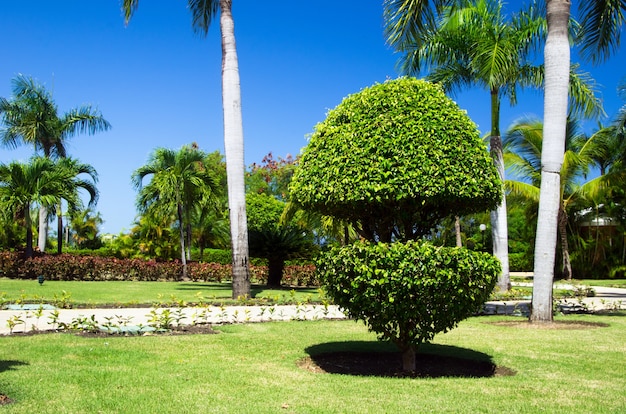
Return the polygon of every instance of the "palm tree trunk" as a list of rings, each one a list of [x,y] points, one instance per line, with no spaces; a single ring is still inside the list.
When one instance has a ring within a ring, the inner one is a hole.
[[[177,210],[177,215],[179,223],[179,236],[181,247],[181,260],[183,268],[182,281],[188,281],[189,279],[187,275],[187,266],[185,246],[185,241],[183,219],[182,210],[182,206],[178,203]]]
[[[552,306],[552,295],[557,233],[558,214],[560,207],[560,172],[563,161],[566,129],[570,57],[570,49],[568,35],[568,27],[571,3],[567,0],[547,0],[547,13],[548,33],[544,52],[545,68],[544,111],[544,128],[543,135],[541,183],[535,248],[534,269],[534,281],[530,321],[548,323],[553,321]]]
[[[232,284],[233,298],[241,297],[250,295],[250,282],[248,262],[248,236],[245,198],[243,128],[242,121],[240,83],[232,11],[232,0],[220,0],[220,25],[222,40],[222,81],[225,154],[227,169],[227,179],[232,251]]]
[[[63,226],[62,209],[62,205],[60,201],[57,207],[57,253],[60,254],[62,253],[63,239]]]
[[[48,212],[46,206],[41,206],[39,210],[39,222],[38,247],[40,252],[45,252],[48,230]]]
[[[501,272],[498,279],[497,285],[499,290],[504,292],[510,289],[509,259],[508,250],[508,227],[506,197],[504,185],[505,177],[505,173],[503,155],[503,147],[499,129],[500,109],[499,89],[491,89],[491,127],[490,150],[492,158],[502,184],[502,195],[500,204],[490,213],[492,233],[492,240],[493,254],[501,262]]]
[[[564,275],[567,280],[572,280],[572,268],[569,253],[569,247],[567,237],[567,214],[563,208],[559,209],[558,222],[558,229],[560,238],[562,254],[563,268]]]
[[[26,243],[25,258],[33,258],[33,234],[32,223],[30,215],[30,209],[29,205],[26,205],[24,211],[25,222],[26,232]]]

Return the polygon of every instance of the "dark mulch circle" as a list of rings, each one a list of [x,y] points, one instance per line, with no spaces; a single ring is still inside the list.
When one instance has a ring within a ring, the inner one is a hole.
[[[534,323],[527,320],[521,321],[507,321],[485,322],[484,323],[493,325],[510,327],[530,329],[557,330],[580,330],[600,328],[611,326],[607,323],[584,321],[554,321],[550,323]]]
[[[333,352],[314,355],[304,358],[297,363],[300,367],[316,373],[340,374],[362,376],[431,378],[442,377],[466,377],[475,378],[480,377],[511,376],[517,374],[514,370],[504,367],[499,367],[488,361],[481,361],[448,356],[429,354],[416,354],[416,372],[408,373],[402,371],[402,361],[401,354],[396,352],[349,352]]]

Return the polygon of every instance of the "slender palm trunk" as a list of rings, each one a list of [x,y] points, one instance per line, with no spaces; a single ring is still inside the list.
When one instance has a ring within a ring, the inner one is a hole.
[[[564,275],[567,280],[572,280],[572,268],[569,253],[569,247],[567,237],[567,214],[565,210],[561,207],[559,211],[558,218],[558,228],[561,245],[562,255],[562,259],[563,271]]]
[[[60,254],[62,253],[63,241],[63,226],[62,209],[62,205],[60,201],[57,207],[57,253]]]
[[[26,236],[26,243],[25,258],[29,258],[33,257],[33,236],[32,223],[30,215],[30,206],[26,204],[24,214],[25,218]]]
[[[456,247],[462,247],[462,243],[461,230],[460,220],[459,216],[455,216],[455,227],[456,243]]]
[[[491,130],[490,149],[493,161],[502,184],[502,195],[500,204],[490,213],[492,232],[492,243],[494,256],[499,259],[502,268],[497,285],[500,291],[508,291],[511,285],[510,280],[509,265],[508,242],[508,226],[506,197],[504,185],[505,177],[505,173],[503,155],[503,147],[499,129],[500,103],[499,93],[498,89],[491,90],[491,117],[492,123]]]
[[[47,238],[48,230],[48,212],[47,207],[41,206],[39,210],[39,225],[38,230],[39,228],[38,239],[38,247],[40,252],[44,252],[46,247]]]
[[[187,270],[187,263],[186,258],[185,243],[184,228],[183,219],[182,206],[178,203],[177,210],[177,216],[179,224],[179,236],[181,248],[181,260],[183,268],[182,281],[188,281]]]
[[[220,25],[222,41],[222,84],[223,102],[225,155],[227,167],[227,179],[232,251],[232,276],[233,298],[250,295],[250,282],[248,262],[248,236],[245,198],[243,129],[242,120],[240,84],[232,11],[232,0],[220,0]]]
[[[192,227],[190,223],[189,222],[186,226],[186,241],[187,239],[186,246],[186,250],[187,260],[190,261],[191,259],[191,255],[192,235]]]
[[[534,322],[553,322],[552,306],[552,295],[557,233],[558,214],[561,202],[560,197],[560,172],[564,155],[568,98],[570,55],[570,48],[568,40],[568,26],[571,2],[567,0],[547,0],[547,13],[548,33],[544,52],[545,66],[544,117],[540,196],[535,247],[534,272],[534,282],[530,320]]]

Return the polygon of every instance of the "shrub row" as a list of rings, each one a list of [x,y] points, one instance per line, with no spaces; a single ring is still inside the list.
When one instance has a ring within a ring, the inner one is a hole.
[[[28,260],[23,260],[17,252],[0,252],[0,277],[23,279],[35,279],[42,274],[47,280],[78,281],[179,281],[183,273],[180,261],[165,262],[137,259],[121,259],[106,257],[75,255],[71,254],[51,255],[41,255]],[[190,262],[188,266],[188,274],[193,281],[218,282],[231,280],[231,264]],[[315,265],[290,265],[285,268],[282,282],[289,285],[308,286],[314,286],[319,285],[315,276]],[[251,283],[263,284],[267,282],[268,271],[266,266],[252,266],[250,268]]]

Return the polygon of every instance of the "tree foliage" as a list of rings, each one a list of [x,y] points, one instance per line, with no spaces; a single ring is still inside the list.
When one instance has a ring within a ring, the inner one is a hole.
[[[432,339],[437,332],[445,332],[453,328],[462,320],[472,315],[487,299],[494,287],[500,270],[500,263],[488,253],[475,252],[462,248],[436,247],[427,242],[409,241],[405,243],[373,243],[364,241],[340,248],[335,248],[322,255],[317,264],[321,280],[330,297],[352,317],[364,321],[381,339],[393,341],[407,358],[414,358],[415,349],[419,344]],[[415,361],[405,360],[405,368],[414,369]]]
[[[440,87],[425,81],[409,78],[402,78],[367,88],[344,99],[342,103],[329,113],[325,121],[317,125],[293,178],[290,188],[292,198],[304,208],[351,221],[366,239],[383,241],[415,239],[425,234],[440,220],[454,212],[460,215],[492,208],[499,202],[501,196],[499,180],[494,166],[479,136],[476,126],[462,110],[444,94]]]

